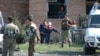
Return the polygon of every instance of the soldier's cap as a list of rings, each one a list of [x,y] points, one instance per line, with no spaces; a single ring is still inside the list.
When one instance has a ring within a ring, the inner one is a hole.
[[[8,20],[12,21],[13,20],[14,20],[10,15],[8,18]]]
[[[30,16],[27,16],[26,20],[32,21],[33,16],[29,15]]]

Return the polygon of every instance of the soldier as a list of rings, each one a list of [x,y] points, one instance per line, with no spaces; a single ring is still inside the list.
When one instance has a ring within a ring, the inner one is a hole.
[[[46,31],[45,31],[47,26],[48,26],[47,20],[44,19],[43,23],[41,23],[39,28],[41,39],[41,44],[45,43],[45,41]]]
[[[62,20],[61,24],[62,34],[61,47],[64,47],[64,42],[67,36],[68,43],[69,41],[69,46],[73,44],[72,43],[70,36],[71,36],[70,33],[71,22],[67,15],[64,16],[66,17]]]
[[[35,48],[34,50],[35,43],[35,39],[36,37],[39,41],[40,40],[40,36],[39,31],[37,28],[36,24],[32,21],[32,16],[28,16],[26,20],[26,33],[29,38],[29,45],[28,52],[28,56],[34,56]]]
[[[19,29],[18,26],[13,23],[13,18],[12,17],[8,17],[8,24],[4,25],[1,31],[4,35],[3,38],[3,52],[2,56],[7,56],[8,50],[9,52],[9,56],[14,56],[14,51],[16,44],[16,37],[17,37],[19,33]]]

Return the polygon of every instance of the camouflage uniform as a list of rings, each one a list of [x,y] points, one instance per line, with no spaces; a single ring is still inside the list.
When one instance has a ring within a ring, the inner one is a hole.
[[[36,26],[32,21],[31,24],[26,26],[26,31],[27,35],[29,38],[29,45],[28,52],[28,56],[34,56],[35,48],[34,50],[35,42],[35,38],[38,38],[39,40],[40,36],[39,32]],[[32,28],[31,29],[31,30],[28,29]]]
[[[5,35],[7,34],[5,34],[8,28],[10,29],[14,29],[16,33],[19,33],[19,28],[17,27],[18,26],[13,23],[8,23],[10,24],[7,24],[3,27],[2,32],[4,34],[3,39],[4,39],[3,42],[3,52],[2,56],[7,56],[8,50],[9,52],[9,56],[14,56],[14,51],[16,44],[16,39],[15,41],[16,37],[9,37]]]
[[[70,31],[71,21],[69,21],[65,19],[63,20],[62,20],[61,24],[62,34],[61,47],[65,46],[64,45],[64,41],[66,40],[66,36],[69,43],[69,46],[73,44],[72,43],[70,36],[71,37]]]

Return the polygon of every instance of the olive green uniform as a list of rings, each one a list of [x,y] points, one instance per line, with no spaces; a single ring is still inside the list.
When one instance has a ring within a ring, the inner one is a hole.
[[[63,19],[65,20],[62,20],[61,27],[62,31],[62,35],[61,46],[62,48],[64,45],[64,41],[66,40],[66,36],[69,43],[70,46],[72,44],[71,37],[70,28],[71,22],[67,20]]]
[[[27,25],[26,29],[27,35],[29,37],[29,48],[28,48],[28,56],[34,56],[34,52],[35,52],[34,46],[35,46],[35,38],[39,39],[40,38],[40,35],[36,26],[32,21],[30,25]],[[29,31],[30,27],[33,28],[31,29],[32,32]],[[32,32],[34,32],[32,33]]]
[[[2,56],[7,56],[7,55],[9,51],[9,56],[14,56],[14,51],[16,44],[16,39],[15,41],[16,37],[17,36],[13,37],[9,37],[5,35],[6,32],[8,28],[10,29],[14,29],[16,33],[19,33],[19,29],[15,24],[11,23],[10,23],[8,24],[7,24],[3,27],[2,32],[4,34],[3,39],[3,52]]]
[[[72,41],[70,37],[71,37],[71,35],[70,30],[62,30],[62,35],[61,46],[63,47],[64,46],[64,42],[66,39],[67,38],[70,46],[71,44],[72,46]]]

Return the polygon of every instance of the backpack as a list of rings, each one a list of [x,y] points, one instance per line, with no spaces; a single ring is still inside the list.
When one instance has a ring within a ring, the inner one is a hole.
[[[2,33],[4,34],[3,38],[5,39],[10,38],[16,39],[14,38],[18,37],[19,30],[17,26],[18,25],[16,25],[12,23],[10,24],[5,24],[2,28]]]
[[[29,26],[30,27],[27,27],[26,33],[29,38],[36,36],[35,35],[35,29],[33,27]]]
[[[63,31],[64,30],[68,30],[69,28],[70,27],[66,24],[70,22],[66,20],[64,20],[62,21],[62,27],[61,25]]]
[[[7,28],[5,32],[4,31],[4,35],[8,37],[9,38],[14,38],[16,34],[15,29]]]

